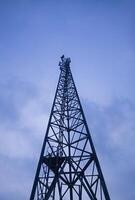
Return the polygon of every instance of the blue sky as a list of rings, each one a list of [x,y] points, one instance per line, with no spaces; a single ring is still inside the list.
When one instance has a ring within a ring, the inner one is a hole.
[[[71,67],[76,84],[91,132],[104,175],[107,183],[111,198],[117,200],[130,200],[135,198],[135,193],[134,189],[135,181],[135,160],[134,162],[135,150],[134,144],[135,138],[135,92],[134,88],[135,82],[134,76],[135,72],[135,41],[134,37],[135,33],[135,2],[131,0],[41,0],[1,0],[0,5],[0,101],[0,174],[0,199],[7,200],[9,199],[14,200],[18,199],[20,200],[29,199],[34,176],[51,107],[59,74],[58,62],[60,57],[63,53],[67,56],[71,56]]]

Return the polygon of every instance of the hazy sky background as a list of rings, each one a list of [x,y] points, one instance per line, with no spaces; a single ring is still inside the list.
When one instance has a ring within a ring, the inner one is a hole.
[[[71,67],[74,78],[94,142],[111,198],[113,200],[133,200],[135,197],[135,191],[134,189],[135,181],[135,86],[135,1],[134,0],[0,0],[0,186],[0,200],[24,200],[29,198],[32,186],[42,144],[59,74],[59,70],[58,63],[62,54],[72,58]]]

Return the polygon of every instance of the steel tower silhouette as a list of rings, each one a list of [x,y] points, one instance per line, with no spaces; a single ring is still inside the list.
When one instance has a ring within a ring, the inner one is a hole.
[[[63,55],[59,64],[60,68],[60,75],[51,112],[46,133],[42,148],[40,157],[31,194],[30,200],[87,200],[110,200],[110,198],[101,169],[92,140],[86,120],[84,114],[77,91],[72,75],[70,67],[70,58],[65,58]]]

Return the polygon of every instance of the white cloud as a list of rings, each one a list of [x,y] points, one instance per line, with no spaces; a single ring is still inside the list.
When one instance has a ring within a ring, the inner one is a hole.
[[[135,153],[135,145],[134,147],[135,135],[135,105],[128,100],[120,99],[116,99],[110,105],[104,106],[89,102],[86,106],[87,106],[86,114],[87,116],[88,122],[91,126],[92,130],[92,136],[99,158],[101,162],[101,167],[105,176],[105,178],[110,194],[111,198],[116,200],[123,199],[134,199],[134,192],[133,188],[135,183],[134,175],[135,163],[134,159]],[[127,182],[132,183],[127,186]]]
[[[42,135],[43,135],[45,130],[44,129],[47,125],[47,124],[49,117],[48,113],[46,114],[43,108],[43,102],[36,100],[38,99],[32,99],[34,100],[29,100],[20,110],[20,118],[18,124],[19,122],[19,127],[22,129],[27,129],[35,135],[39,140]]]
[[[3,127],[3,128],[1,127],[0,133],[1,131],[0,138],[1,143],[0,148],[0,153],[3,157],[4,156],[12,158],[18,158],[27,159],[33,157],[34,153],[34,149],[32,145],[32,141],[31,141],[27,138],[27,134],[22,132],[18,130],[18,131],[14,129],[15,130],[12,130],[6,127],[7,128]]]

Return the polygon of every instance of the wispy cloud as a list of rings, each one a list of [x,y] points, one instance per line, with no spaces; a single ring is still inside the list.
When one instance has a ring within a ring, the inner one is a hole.
[[[127,99],[115,99],[111,104],[106,106],[98,104],[91,102],[84,102],[86,113],[90,127],[91,127],[92,135],[101,163],[110,191],[112,199],[132,199],[135,195],[133,187],[135,183],[134,179],[134,175],[135,163],[133,159],[134,155],[135,127],[134,120],[135,122],[135,105]],[[124,188],[127,188],[129,192],[127,193]],[[128,181],[131,185],[127,183]]]
[[[30,193],[31,188],[36,166],[37,166],[37,159],[40,153],[41,147],[45,132],[45,128],[47,124],[48,118],[48,101],[50,93],[45,92],[48,97],[45,101],[46,96],[43,97],[40,93],[44,86],[41,87],[35,86],[35,90],[33,90],[33,85],[27,82],[16,79],[15,81],[6,81],[6,84],[1,84],[1,88],[2,94],[0,97],[1,101],[2,111],[0,114],[0,155],[1,159],[0,164],[2,171],[0,183],[1,185],[0,194],[0,198],[5,199],[9,199],[9,195],[14,199],[18,198],[20,199],[27,199]],[[3,94],[5,91],[4,97],[3,99]],[[6,191],[8,187],[8,192]]]

